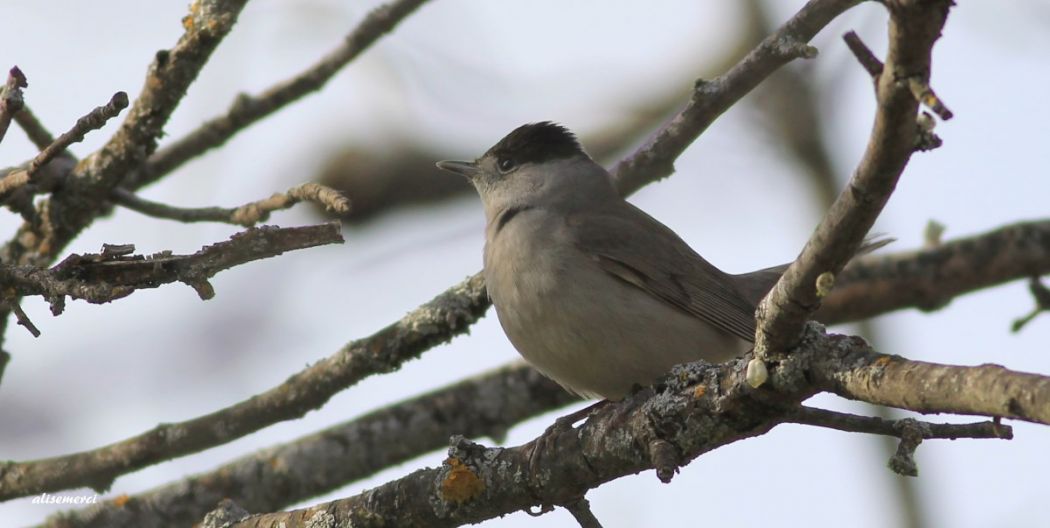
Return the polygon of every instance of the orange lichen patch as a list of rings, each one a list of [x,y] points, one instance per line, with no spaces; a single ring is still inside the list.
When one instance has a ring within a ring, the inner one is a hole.
[[[194,21],[195,17],[199,16],[201,8],[201,3],[198,1],[194,1],[189,8],[189,12],[181,21],[184,28],[187,32],[192,30],[194,26]]]
[[[456,503],[466,502],[478,496],[485,488],[484,484],[478,476],[458,458],[449,458],[444,461],[450,468],[448,474],[441,484],[440,491],[442,498],[446,501]]]
[[[119,508],[123,507],[130,501],[130,497],[126,494],[122,494],[112,499],[111,501],[113,505]]]
[[[873,366],[880,367],[885,367],[893,361],[891,356],[884,355],[879,358],[873,362]]]
[[[700,399],[705,395],[706,391],[706,386],[702,385],[699,385],[694,388],[693,393],[693,397],[696,399]]]
[[[285,463],[285,460],[279,457],[272,457],[267,460],[269,466],[275,471],[284,471],[288,468]]]

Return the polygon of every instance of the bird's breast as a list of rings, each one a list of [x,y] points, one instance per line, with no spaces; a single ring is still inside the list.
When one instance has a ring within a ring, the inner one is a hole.
[[[617,399],[627,393],[634,384],[648,385],[676,364],[700,358],[720,360],[739,354],[746,343],[716,330],[706,323],[607,273],[575,246],[567,231],[571,226],[546,216],[541,209],[520,212],[487,241],[485,251],[485,274],[487,287],[501,325],[518,352],[536,368],[571,391],[586,396]]]

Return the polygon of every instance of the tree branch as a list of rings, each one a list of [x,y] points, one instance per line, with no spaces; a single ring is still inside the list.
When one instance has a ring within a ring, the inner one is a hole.
[[[415,415],[416,400],[394,406],[360,419],[360,425],[346,424],[345,434],[328,430],[281,447],[224,466],[206,474],[134,497],[128,505],[104,508],[117,510],[112,514],[99,515],[99,523],[88,523],[88,514],[72,513],[85,522],[74,526],[147,526],[152,514],[168,505],[187,505],[184,521],[193,522],[213,507],[220,497],[230,497],[254,511],[273,511],[346,484],[400,461],[377,456],[371,449],[350,450],[341,456],[326,452],[327,461],[339,460],[338,464],[308,462],[308,454],[316,451],[308,439],[345,436],[347,446],[365,446],[354,431],[371,431],[376,445],[385,445],[384,453],[396,446],[408,460],[444,445],[451,431],[471,437],[493,436],[493,430],[477,431],[471,428],[475,403],[483,404],[486,415],[477,421],[498,431],[510,427],[529,413],[517,411],[516,404],[536,405],[528,410],[537,414],[554,410],[571,401],[560,388],[523,366],[498,371],[475,382],[480,386],[503,387],[497,390],[456,385],[446,390],[460,394],[485,394],[489,396],[451,397],[443,390],[433,395],[431,402],[471,402],[450,404],[457,412],[422,411],[418,414],[432,419],[413,418],[387,436],[373,430],[373,423],[403,423],[388,416]],[[1011,226],[973,237],[947,242],[936,248],[863,259],[849,265],[817,315],[824,322],[847,322],[915,306],[931,308],[921,300],[937,298],[940,306],[959,294],[1028,276],[1032,265],[1050,271],[1050,220]],[[272,478],[264,471],[271,456],[287,461],[278,466],[299,468],[308,474],[301,480],[277,468]],[[482,288],[458,294],[467,296],[457,301],[479,306],[487,302]],[[274,488],[251,490],[247,484],[258,477],[258,483],[271,483]],[[515,390],[502,400],[493,396]],[[255,498],[247,493],[257,493],[270,499]],[[441,422],[453,418],[463,423]],[[434,320],[435,329],[445,322]],[[431,403],[417,402],[424,409]],[[127,523],[117,523],[126,514]],[[52,487],[44,491],[55,491],[63,487]],[[301,452],[303,458],[291,458]]]
[[[454,440],[444,467],[420,470],[352,497],[289,512],[255,515],[233,525],[239,527],[284,525],[289,527],[302,526],[321,511],[334,521],[359,527],[380,526],[413,526],[446,527],[474,523],[540,504],[571,504],[588,490],[619,477],[653,468],[650,446],[660,441],[670,444],[678,453],[682,465],[709,451],[736,441],[762,434],[799,414],[794,404],[814,394],[819,388],[810,382],[811,375],[847,374],[857,369],[858,360],[880,361],[882,357],[857,338],[825,334],[821,326],[811,322],[797,350],[783,361],[772,364],[770,383],[759,389],[751,389],[745,379],[747,357],[716,365],[699,362],[677,367],[654,389],[643,390],[596,412],[582,426],[549,432],[554,437],[511,448],[486,448],[460,438]],[[999,369],[1000,383],[992,393],[1013,392],[1003,388],[1013,381],[1017,390],[1050,383],[1050,378],[1027,375]],[[921,397],[926,391],[900,371],[885,372],[886,378],[910,388],[910,397]],[[964,384],[984,376],[969,367],[953,367]],[[531,451],[538,447],[543,449],[540,474],[530,474]],[[874,423],[865,421],[862,427],[874,429]],[[1010,435],[1009,429],[1002,429],[1004,438]]]
[[[1050,288],[1043,284],[1037,275],[1033,275],[1029,281],[1029,290],[1035,301],[1035,307],[1026,315],[1020,318],[1014,320],[1011,326],[1011,331],[1015,333],[1019,332],[1039,314],[1050,310]]]
[[[1050,424],[1050,378],[1042,375],[1011,371],[999,365],[987,364],[974,367],[946,365],[910,360],[896,356],[877,354],[865,346],[853,348],[850,356],[835,358],[832,364],[817,363],[812,370],[815,384],[822,389],[852,399],[925,413],[949,413],[1011,418],[1037,423]]]
[[[183,422],[161,425],[140,435],[93,450],[41,460],[0,465],[0,500],[48,491],[86,486],[99,490],[106,490],[117,476],[159,462],[225,443],[278,422],[300,417],[310,410],[318,408],[336,393],[371,375],[395,370],[404,362],[466,330],[487,310],[488,304],[480,276],[473,276],[410,313],[397,322],[366,338],[351,342],[330,357],[321,360],[291,377],[279,386],[221,410]]]
[[[82,117],[78,119],[71,129],[54,140],[39,152],[28,164],[25,169],[12,170],[0,180],[0,202],[7,201],[10,195],[34,179],[41,169],[53,160],[56,156],[65,155],[67,148],[72,144],[83,140],[88,132],[101,128],[108,120],[117,115],[128,105],[127,93],[117,92],[106,105],[97,107]],[[49,178],[48,182],[38,186],[43,190],[50,191],[59,178]]]
[[[673,164],[679,155],[718,117],[780,67],[797,58],[815,56],[817,50],[805,44],[839,14],[858,4],[861,0],[810,0],[797,14],[761,43],[734,67],[721,76],[711,81],[698,80],[691,99],[683,110],[672,118],[670,122],[655,133],[647,144],[620,162],[611,170],[614,182],[623,196],[631,194],[646,184],[668,176],[674,171]]]
[[[488,301],[484,296],[484,292],[480,278],[476,276],[469,281],[472,286],[465,288],[461,285],[445,293],[446,302],[472,306],[474,311],[478,314],[482,314],[488,305]],[[433,334],[435,340],[446,339],[461,332],[465,329],[463,319],[457,318],[446,321],[439,318],[428,324],[433,325],[427,330]],[[388,363],[381,363],[383,369],[395,369],[400,360],[395,359]],[[354,376],[364,376],[369,374],[358,370]],[[410,353],[417,354],[423,349],[415,349]],[[176,453],[163,456],[176,456],[180,453]],[[153,455],[158,459],[164,459],[159,455]],[[305,375],[305,373],[301,373],[294,378]],[[106,470],[112,472],[116,471],[111,468]],[[149,462],[140,462],[143,466]]]
[[[918,445],[925,439],[940,438],[952,439],[963,438],[990,438],[1013,439],[1012,429],[991,421],[965,424],[938,424],[918,421],[912,418],[889,420],[877,417],[861,416],[801,406],[799,410],[787,417],[786,422],[825,427],[850,432],[860,432],[898,437],[900,442],[896,451],[890,458],[888,465],[894,472],[904,476],[918,476],[918,468],[913,456]]]
[[[49,301],[54,316],[62,313],[66,296],[96,304],[106,303],[129,295],[136,290],[151,288],[178,281],[191,286],[204,301],[215,295],[208,279],[221,271],[252,261],[276,256],[288,251],[343,241],[338,222],[294,228],[263,227],[250,229],[232,236],[230,240],[210,245],[191,255],[173,255],[168,251],[148,256],[131,255],[135,246],[122,246],[120,251],[111,251],[115,246],[105,246],[100,254],[71,255],[53,268],[15,267],[0,265],[0,281],[7,303],[22,296],[40,295]]]
[[[209,207],[195,208],[181,208],[144,199],[123,188],[114,189],[112,198],[115,203],[149,216],[186,222],[221,222],[249,227],[267,220],[271,212],[290,208],[301,201],[313,202],[338,215],[346,214],[350,208],[350,201],[339,192],[326,186],[315,183],[305,183],[292,188],[284,193],[276,193],[268,198],[232,208]]]
[[[446,446],[452,434],[502,439],[508,429],[521,421],[578,400],[547,378],[522,363],[517,363],[471,379],[461,381],[442,389],[401,402],[282,445],[271,447],[199,475],[133,496],[105,502],[87,510],[65,512],[44,525],[53,528],[158,528],[174,525],[188,526],[199,520],[223,498],[228,498],[252,512],[275,511],[369,476],[383,469]]]
[[[119,91],[112,96],[110,101],[105,105],[97,107],[86,115],[78,119],[71,129],[57,138],[40,152],[29,164],[28,171],[31,175],[41,166],[47,163],[56,156],[63,153],[69,146],[83,140],[87,133],[100,128],[105,125],[107,121],[120,113],[129,103],[127,93]]]
[[[129,189],[138,189],[173,171],[187,161],[223,144],[240,131],[309,93],[320,90],[332,77],[423,4],[427,0],[395,0],[371,11],[355,29],[345,37],[342,45],[329,53],[317,63],[293,78],[276,84],[257,96],[243,94],[237,97],[226,114],[208,121],[189,134],[160,150],[148,160],[146,164],[127,181]]]
[[[1050,273],[1050,220],[1038,220],[1010,225],[977,235],[950,241],[922,250],[867,257],[850,264],[837,279],[835,288],[813,317],[827,324],[861,320],[900,309],[914,307],[928,312],[942,308],[959,295],[1011,281]]]
[[[247,0],[198,0],[192,4],[190,13],[183,21],[184,33],[172,49],[158,52],[148,72],[144,86],[123,123],[106,145],[78,164],[62,188],[40,206],[43,222],[23,224],[14,238],[6,244],[0,255],[5,264],[44,266],[51,262],[68,243],[104,211],[109,193],[131,169],[137,166],[154,151],[168,119],[214,50],[231,29]]]
[[[885,67],[880,75],[876,91],[878,106],[872,133],[864,155],[845,190],[840,194],[816,229],[799,256],[761,303],[756,313],[757,328],[755,346],[757,358],[763,359],[784,353],[796,343],[803,324],[819,306],[821,296],[816,287],[818,276],[836,276],[856,252],[894,189],[916,145],[918,102],[911,93],[907,80],[915,77],[928,84],[931,51],[947,17],[950,0],[922,2],[914,0],[889,0],[885,3],[890,13],[889,50]]]
[[[862,416],[816,408],[801,406],[797,411],[786,416],[784,422],[823,427],[843,431],[891,436],[900,438],[903,433],[901,423],[912,419],[889,420],[877,417]],[[987,421],[965,424],[920,422],[923,439],[949,439],[953,440],[961,438],[982,439],[1013,439],[1012,428]]]
[[[37,207],[39,215],[22,212],[27,219],[0,251],[0,263],[17,266],[47,266],[82,231],[109,208],[107,199],[110,192],[131,170],[139,165],[156,150],[157,143],[170,116],[214,50],[231,29],[247,0],[196,0],[191,6],[190,13],[183,19],[184,33],[172,49],[159,51],[148,71],[144,85],[122,125],[104,146],[77,165],[63,185]],[[6,329],[9,311],[0,311],[0,340]]]

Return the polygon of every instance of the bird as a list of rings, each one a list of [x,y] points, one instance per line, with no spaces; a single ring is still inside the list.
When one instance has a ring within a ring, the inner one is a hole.
[[[525,124],[513,130],[474,161],[439,161],[437,167],[466,177],[479,193],[486,217],[483,276],[498,319],[511,344],[529,364],[567,390],[582,397],[617,401],[639,388],[651,385],[677,364],[700,360],[720,362],[742,355],[753,347],[756,306],[781,276],[787,264],[742,274],[726,274],[701,256],[672,230],[619,195],[608,171],[590,157],[570,129],[550,121]]]

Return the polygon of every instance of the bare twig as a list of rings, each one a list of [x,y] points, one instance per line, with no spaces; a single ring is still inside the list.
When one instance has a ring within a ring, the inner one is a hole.
[[[563,506],[575,519],[581,528],[602,528],[601,524],[590,508],[589,502],[584,496]]]
[[[877,417],[863,416],[804,406],[786,417],[785,422],[830,428],[841,431],[885,435],[900,438],[903,434],[900,424],[905,420],[889,420]],[[1012,427],[1004,426],[997,426],[990,420],[964,424],[922,422],[922,439],[957,439],[961,438],[984,439],[1013,439]]]
[[[176,281],[182,282],[194,288],[203,300],[215,295],[207,280],[221,271],[252,261],[275,256],[288,251],[343,241],[337,222],[319,225],[294,228],[280,228],[269,226],[253,228],[233,236],[230,240],[210,245],[191,255],[173,255],[168,251],[149,256],[129,255],[135,246],[105,246],[101,254],[72,254],[52,269],[0,266],[0,283],[6,288],[5,295],[14,296],[42,295],[52,304],[52,313],[61,314],[65,296],[98,304],[109,302],[126,296],[139,289],[153,288]]]
[[[10,302],[9,307],[16,316],[17,324],[26,328],[34,337],[38,337],[41,335],[41,331],[35,326],[21,307],[17,302]]]
[[[852,53],[858,61],[876,82],[883,71],[884,65],[865,44],[861,40],[855,31],[852,30],[843,35],[843,39]]]
[[[83,117],[79,118],[71,129],[50,143],[35,157],[28,164],[24,170],[13,170],[0,180],[0,201],[5,201],[11,193],[21,188],[34,179],[41,169],[58,156],[62,155],[73,158],[65,152],[69,145],[81,141],[88,132],[100,128],[110,119],[115,116],[129,104],[126,92],[117,92],[106,105],[97,107]],[[52,181],[39,186],[41,191],[50,191],[56,182]],[[51,180],[58,180],[55,178],[47,178]]]
[[[463,332],[489,308],[481,278],[475,275],[408,314],[399,321],[368,337],[351,342],[331,356],[315,363],[286,380],[283,384],[224,409],[180,423],[165,424],[131,438],[90,451],[35,461],[0,465],[0,500],[52,490],[86,486],[105,490],[116,476],[159,462],[222,444],[278,422],[299,417],[321,406],[336,393],[371,375],[396,370],[403,362],[418,357],[422,352]]]
[[[1038,276],[1032,276],[1029,281],[1029,289],[1035,301],[1035,306],[1029,314],[1015,320],[1012,324],[1012,332],[1017,333],[1037,316],[1041,313],[1046,311],[1050,311],[1050,290],[1043,284]]]
[[[887,62],[879,79],[876,94],[879,102],[872,134],[866,151],[847,187],[836,200],[814,232],[799,256],[761,303],[756,313],[757,326],[755,348],[757,357],[766,358],[785,353],[796,343],[803,323],[819,307],[820,299],[815,285],[818,277],[825,273],[838,274],[855,253],[888,199],[914,150],[917,132],[915,121],[918,104],[906,85],[897,80],[913,77],[925,79],[929,76],[931,50],[947,17],[950,1],[918,2],[911,0],[893,0],[886,2],[891,15],[890,42]]]
[[[14,66],[9,70],[9,74],[5,83],[0,89],[0,141],[2,141],[12,119],[24,106],[24,101],[22,92],[22,88],[28,87],[27,81],[24,75],[18,67]]]
[[[119,91],[112,96],[110,101],[105,105],[97,107],[83,117],[79,118],[71,129],[57,138],[37,155],[30,163],[27,169],[30,177],[43,165],[47,163],[57,155],[61,154],[72,144],[83,140],[87,133],[100,128],[105,125],[107,121],[120,113],[129,103],[127,93]]]
[[[305,183],[292,188],[284,193],[276,193],[268,198],[232,208],[211,207],[195,208],[181,208],[144,199],[123,188],[114,189],[112,196],[115,203],[149,216],[175,220],[182,222],[224,222],[248,227],[267,220],[271,212],[289,208],[301,201],[313,202],[338,215],[347,213],[350,208],[350,201],[338,191],[317,183]]]
[[[949,120],[953,117],[953,113],[948,109],[925,80],[915,77],[908,78],[908,86],[916,100],[928,108],[935,114],[943,120]]]
[[[423,4],[427,0],[395,0],[371,11],[355,29],[345,37],[341,46],[330,52],[322,59],[295,77],[277,84],[256,96],[244,94],[237,97],[225,115],[207,121],[196,130],[167,146],[151,157],[144,167],[126,182],[127,187],[134,190],[153,182],[172,171],[187,161],[211,149],[221,146],[235,134],[292,102],[312,92],[319,90],[342,68],[353,60]]]
[[[0,201],[7,201],[11,193],[23,187],[29,182],[30,176],[27,170],[21,169],[15,169],[6,174],[3,178],[0,178]]]
[[[837,16],[857,4],[860,0],[811,0],[798,13],[760,44],[735,66],[723,75],[711,81],[698,80],[691,99],[684,109],[653,135],[647,144],[617,164],[611,171],[618,190],[624,195],[629,195],[646,184],[668,176],[673,172],[673,162],[713,121],[777,69],[796,58],[813,56],[813,48],[805,45],[815,34]]]
[[[1013,439],[1012,428],[989,421],[963,424],[922,422],[911,418],[896,420],[889,420],[876,417],[861,416],[802,406],[786,418],[787,422],[825,427],[843,431],[876,434],[896,437],[900,439],[896,452],[891,456],[888,465],[893,471],[903,476],[918,476],[918,468],[914,458],[914,453],[919,444],[926,439],[953,439],[963,438],[986,439]]]

